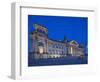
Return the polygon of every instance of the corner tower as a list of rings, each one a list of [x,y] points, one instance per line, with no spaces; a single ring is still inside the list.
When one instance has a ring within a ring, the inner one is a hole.
[[[46,59],[47,53],[47,42],[48,38],[47,35],[48,37],[48,32],[47,28],[44,27],[44,26],[37,24],[33,24],[34,30],[32,34],[31,33],[31,38],[32,42],[31,40],[32,45],[31,43],[32,47],[32,51],[34,52],[34,57],[37,58],[44,58],[45,57]]]

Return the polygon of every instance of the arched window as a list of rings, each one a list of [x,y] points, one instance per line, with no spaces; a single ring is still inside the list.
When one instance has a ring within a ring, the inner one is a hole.
[[[40,46],[44,47],[44,44],[42,42],[38,42],[38,46]]]

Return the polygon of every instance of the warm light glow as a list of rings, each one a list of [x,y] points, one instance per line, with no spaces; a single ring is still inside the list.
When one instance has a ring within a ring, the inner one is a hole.
[[[43,48],[39,47],[39,53],[42,54],[43,52]]]
[[[73,54],[73,50],[71,46],[71,54]]]

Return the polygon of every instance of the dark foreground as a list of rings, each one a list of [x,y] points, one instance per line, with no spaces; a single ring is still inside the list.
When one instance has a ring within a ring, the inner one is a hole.
[[[69,57],[59,58],[54,58],[50,59],[52,58],[48,59],[34,59],[33,57],[33,59],[30,57],[28,57],[28,66],[43,66],[56,65],[68,65],[81,64],[87,64],[88,62],[88,57],[87,56],[83,57],[77,57],[67,56]]]

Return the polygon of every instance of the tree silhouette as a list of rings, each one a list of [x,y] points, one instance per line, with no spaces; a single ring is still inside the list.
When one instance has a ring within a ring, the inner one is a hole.
[[[64,34],[64,38],[63,40],[64,42],[68,39],[67,38]]]

